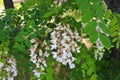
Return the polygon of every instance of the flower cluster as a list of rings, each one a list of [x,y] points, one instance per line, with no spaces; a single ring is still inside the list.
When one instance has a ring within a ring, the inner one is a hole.
[[[98,37],[98,38],[96,42],[96,47],[97,49],[95,51],[95,58],[101,60],[102,57],[103,59],[103,55],[105,51],[104,47],[105,48],[102,44],[99,38],[99,34]],[[98,33],[103,33],[108,36],[110,35],[104,33],[98,24],[96,27],[96,31],[100,32]],[[98,20],[97,22],[99,25],[100,20]]]
[[[43,42],[41,47],[46,50],[44,52],[42,49],[38,49],[39,41],[36,39],[32,39],[31,42],[33,44],[30,49],[30,53],[31,51],[30,56],[30,61],[35,64],[36,67],[35,68],[33,71],[35,76],[37,76],[39,78],[41,74],[45,74],[45,71],[44,73],[45,70],[46,65],[47,66],[45,58],[46,58],[50,55],[48,53],[49,47],[47,45],[46,41]]]
[[[55,4],[59,6],[63,5],[61,4],[68,1],[66,0],[54,0],[54,4]]]
[[[12,56],[13,57],[8,57],[7,60],[8,65],[5,67],[5,69],[7,72],[8,80],[14,80],[14,77],[18,76],[17,75],[18,70],[17,72],[16,62],[15,58]]]
[[[77,30],[73,31],[71,30],[69,24],[62,24],[64,25],[58,24],[54,31],[51,33],[51,44],[52,42],[51,48],[53,56],[53,58],[55,58],[59,63],[60,61],[63,65],[67,65],[68,64],[72,70],[72,68],[76,68],[75,67],[74,61],[76,60],[76,58],[71,54],[75,52],[80,53],[80,48],[77,43],[78,42],[80,42],[79,32],[78,34]]]
[[[104,51],[105,53],[104,47],[101,42],[99,38],[98,38],[96,42],[97,51],[96,49],[95,52],[95,58],[101,60],[101,58],[103,58]]]
[[[14,80],[14,77],[18,76],[17,75],[17,71],[18,73],[17,69],[16,65],[17,67],[16,62],[16,61],[14,57],[12,56],[8,56],[8,51],[0,51],[0,59],[2,59],[6,61],[6,63],[2,62],[0,62],[0,72],[5,71],[6,71],[7,77],[8,78],[4,77],[6,76],[0,77],[0,79],[5,80]],[[4,53],[7,55],[3,57],[2,54]]]

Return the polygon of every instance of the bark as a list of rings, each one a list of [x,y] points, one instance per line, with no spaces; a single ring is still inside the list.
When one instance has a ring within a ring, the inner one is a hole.
[[[106,4],[108,7],[108,9],[110,9],[114,12],[120,13],[120,0],[104,0]]]
[[[4,2],[5,9],[7,9],[14,8],[13,1],[11,0],[3,0]]]

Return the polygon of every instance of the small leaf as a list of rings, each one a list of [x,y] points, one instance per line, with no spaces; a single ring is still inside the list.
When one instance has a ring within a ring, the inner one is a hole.
[[[6,33],[2,31],[0,33],[1,38],[0,36],[0,41],[6,41],[7,39]]]
[[[110,28],[111,32],[115,32],[115,31],[119,30],[119,25],[115,25]]]
[[[15,37],[15,41],[21,42],[25,39],[21,36],[23,35],[18,35]]]
[[[83,14],[82,18],[82,22],[86,23],[90,21],[94,16],[93,12],[91,10],[90,12]]]
[[[44,14],[44,17],[48,17],[55,13],[56,12],[46,12],[48,13]]]
[[[70,78],[71,77],[76,77],[77,75],[78,70],[74,69],[75,70],[72,70]]]
[[[46,74],[46,80],[53,80],[53,76],[50,74]]]
[[[115,37],[112,41],[112,42],[116,42],[118,39],[118,37]]]
[[[87,67],[86,63],[84,63],[81,65],[82,66],[80,67],[85,69]]]
[[[0,57],[0,62],[4,63],[5,64],[6,64],[6,60],[1,58]]]
[[[119,40],[116,44],[116,48],[119,49],[120,45],[120,44]]]
[[[103,46],[107,47],[105,48],[110,48],[111,46],[111,42],[109,38],[107,38],[109,37],[103,34],[100,34],[100,40]]]
[[[109,16],[113,13],[112,12],[109,8],[105,14],[105,19],[107,19],[111,17]]]
[[[78,64],[81,62],[81,58],[79,57],[78,56],[75,63]]]
[[[83,10],[90,9],[90,5],[89,0],[83,0],[85,1],[81,0],[76,0],[77,3],[79,8],[81,9],[79,10]],[[85,3],[86,5],[87,6],[84,5]]]
[[[47,73],[52,74],[54,73],[54,69],[51,67],[47,67],[46,69]]]
[[[90,35],[90,42],[94,43],[94,41],[95,43],[98,38],[98,32],[96,31],[94,32]]]
[[[25,43],[25,44],[28,48],[32,45],[31,44],[30,40],[26,39],[24,43]]]
[[[114,37],[118,35],[118,32],[113,32],[111,35],[111,37]]]
[[[104,32],[110,35],[111,34],[110,30],[111,29],[107,27],[106,24],[102,23],[99,23],[99,25],[103,32]]]
[[[20,51],[20,52],[24,52],[25,50],[25,46],[23,44],[19,44],[21,45],[17,46]]]
[[[98,75],[94,74],[90,77],[90,80],[97,80],[97,76]]]
[[[113,26],[118,22],[116,17],[114,17],[110,22],[110,26]]]
[[[48,66],[54,66],[55,64],[52,60],[50,61],[48,61]]]
[[[85,34],[90,34],[91,33],[95,30],[97,23],[95,21],[91,21],[93,22],[88,23],[85,28],[84,30]]]
[[[93,70],[94,69],[90,68],[87,70],[87,75],[90,76],[92,74]]]

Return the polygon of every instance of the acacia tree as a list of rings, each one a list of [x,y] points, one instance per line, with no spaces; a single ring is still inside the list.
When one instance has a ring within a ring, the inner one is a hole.
[[[103,55],[109,51],[112,45],[109,37],[112,35],[113,38],[115,43],[117,42],[117,47],[119,44],[119,40],[118,40],[120,35],[114,33],[117,30],[113,30],[114,25],[118,26],[116,17],[111,16],[111,13],[112,14],[110,10],[106,11],[104,8],[105,6],[102,0],[46,0],[27,0],[26,3],[23,3],[21,8],[18,10],[11,9],[13,10],[7,11],[7,15],[2,16],[0,19],[0,36],[2,36],[0,39],[0,73],[1,79],[14,79],[14,77],[21,75],[22,72],[29,74],[31,69],[31,75],[33,75],[25,79],[37,80],[41,79],[42,80],[55,80],[63,78],[63,80],[93,80],[102,79],[97,75],[96,68],[97,70],[96,63],[97,62],[99,62],[104,57]],[[87,39],[91,45],[89,48],[83,41],[83,39]],[[22,75],[22,76],[16,79],[17,80],[19,79],[24,80],[23,76],[27,76],[26,75]],[[22,71],[20,70],[18,69],[22,67]],[[110,32],[113,31],[114,35]],[[114,20],[109,20],[112,18]],[[112,26],[112,29],[109,27]]]

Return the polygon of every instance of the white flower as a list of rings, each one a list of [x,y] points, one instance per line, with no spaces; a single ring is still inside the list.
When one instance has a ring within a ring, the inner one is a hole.
[[[6,80],[13,80],[15,79],[13,78],[17,76],[17,72],[16,61],[14,58],[14,57],[11,56],[7,58],[8,62],[7,60],[8,65],[6,66],[4,70],[8,71],[7,72],[8,79]]]
[[[78,48],[80,47],[76,48],[77,53],[80,53],[80,48]]]
[[[40,48],[39,52],[39,56],[42,56],[43,54],[42,50]]]
[[[0,67],[1,69],[4,65],[4,63],[0,62]]]
[[[97,49],[95,51],[95,58],[101,60],[101,58],[103,58],[104,51],[105,53],[104,47],[101,42],[99,38],[98,38],[96,42],[96,47]]]
[[[72,54],[72,52],[75,52],[80,53],[80,48],[77,43],[78,42],[80,41],[79,32],[78,34],[77,30],[73,31],[71,30],[69,24],[62,24],[64,25],[58,24],[54,31],[51,33],[51,44],[52,42],[51,46],[51,50],[52,50],[56,49],[57,50],[52,52],[53,56],[54,59],[55,57],[56,61],[57,61],[63,64],[63,65],[67,65],[67,64],[71,67],[69,68],[73,68],[75,67],[74,64],[71,63],[74,63],[75,59]]]
[[[40,75],[40,71],[39,73],[35,68],[33,71],[35,76],[37,76],[39,79]]]
[[[66,0],[54,0],[54,2],[53,3],[59,6],[63,5],[61,4],[68,1]]]
[[[8,80],[14,80],[14,78],[13,77],[9,77]]]
[[[57,49],[57,45],[55,44],[53,45],[51,45],[51,50],[56,49]]]
[[[70,65],[70,69],[71,69],[75,68],[75,64],[73,62],[72,64],[68,64]]]
[[[32,43],[35,43],[36,41],[37,40],[33,39],[29,41]]]
[[[33,71],[35,76],[37,76],[39,78],[41,74],[45,74],[44,71],[45,71],[45,67],[47,67],[46,61],[45,58],[49,56],[49,53],[47,51],[49,50],[50,50],[49,46],[48,46],[46,41],[43,41],[42,45],[40,46],[43,47],[41,49],[39,49],[38,48],[38,44],[39,46],[38,40],[37,42],[34,38],[35,42],[33,40],[33,46],[32,44],[31,49],[29,49],[31,53],[30,54],[30,61],[36,65],[34,70]],[[45,51],[42,50],[42,49],[43,48],[43,49],[47,50]],[[36,70],[40,68],[40,71]]]

